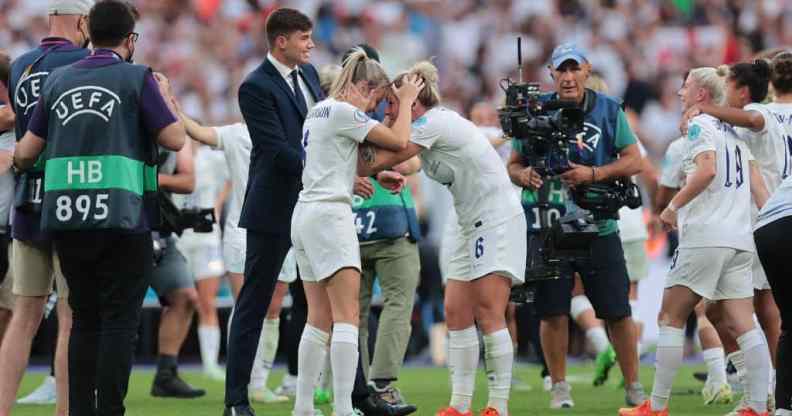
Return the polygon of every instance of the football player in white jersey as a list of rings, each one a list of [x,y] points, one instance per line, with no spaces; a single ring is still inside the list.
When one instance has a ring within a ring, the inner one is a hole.
[[[236,298],[242,286],[246,248],[246,231],[238,226],[242,205],[247,184],[252,144],[249,132],[244,123],[238,123],[217,127],[202,126],[183,112],[181,107],[177,105],[188,135],[194,139],[212,148],[223,152],[228,169],[231,191],[228,200],[225,224],[223,232],[222,251],[223,262],[228,273],[232,296]],[[283,299],[288,290],[288,285],[297,279],[296,261],[291,249],[285,260],[265,319],[251,375],[249,390],[251,398],[256,401],[266,403],[275,403],[288,401],[288,397],[276,394],[267,387],[268,378],[277,350],[279,339],[280,313]],[[216,341],[218,350],[220,339],[218,333]],[[209,297],[201,302],[209,302]],[[213,302],[210,306],[214,308]]]
[[[666,227],[680,229],[680,245],[673,258],[658,319],[659,333],[655,379],[651,399],[636,408],[619,409],[619,416],[641,416],[668,415],[668,402],[674,377],[682,362],[686,319],[701,299],[722,303],[730,330],[744,352],[751,390],[747,408],[740,409],[739,416],[767,415],[766,403],[770,363],[764,337],[753,321],[752,285],[749,279],[755,249],[751,236],[751,197],[759,207],[767,200],[767,191],[749,149],[739,140],[733,128],[708,115],[699,115],[690,120],[688,131],[688,142],[683,163],[685,183],[660,216]],[[685,110],[699,103],[719,103],[723,101],[724,80],[713,67],[693,69],[679,92]]]
[[[784,74],[784,66],[775,64],[787,60],[792,60],[792,54],[787,52],[778,55],[773,64],[778,69],[772,68],[765,60],[758,60],[753,63],[741,63],[724,68],[723,72],[727,75],[727,106],[700,105],[688,111],[687,116],[705,113],[736,126],[739,136],[747,145],[756,159],[769,192],[772,194],[784,178],[792,172],[792,123],[792,94],[780,93],[772,103],[762,104],[768,92],[768,82],[772,79],[778,80],[791,74]],[[766,336],[775,369],[778,342],[781,328],[780,312],[773,298],[767,278],[760,262],[755,258],[753,267],[754,303],[757,316]],[[739,349],[730,352],[730,357],[741,374],[744,366],[743,355]],[[754,208],[752,218],[756,220],[758,210]],[[779,82],[780,91],[784,91],[784,85]],[[725,342],[727,337],[722,333]]]
[[[220,227],[216,222],[210,232],[197,232],[192,229],[186,229],[175,244],[185,257],[195,280],[198,294],[198,334],[201,356],[205,375],[211,379],[224,380],[225,373],[218,364],[218,357],[220,349],[220,328],[215,304],[221,276],[224,272],[221,250]],[[173,195],[174,202],[181,208],[201,209],[214,208],[217,219],[224,199],[227,171],[225,162],[222,154],[213,150],[207,146],[197,143],[192,147],[195,166],[195,189],[190,195]]]
[[[384,70],[378,62],[369,58],[362,49],[357,48],[345,60],[341,74],[331,87],[329,98],[319,103],[308,113],[303,129],[303,146],[307,150],[302,180],[303,184],[292,220],[292,240],[308,303],[308,318],[299,346],[297,394],[294,410],[295,416],[314,416],[313,390],[325,362],[321,359],[330,341],[330,356],[333,378],[335,413],[340,416],[354,415],[351,398],[358,358],[359,297],[361,264],[359,245],[351,207],[354,181],[358,166],[358,146],[364,142],[395,151],[402,149],[407,145],[410,135],[409,111],[422,84],[415,76],[394,92],[402,101],[404,114],[397,118],[391,128],[369,118],[365,112],[373,110],[385,95],[389,82]]]
[[[452,382],[452,396],[448,407],[440,410],[438,416],[472,416],[471,408],[479,350],[477,324],[483,335],[489,382],[489,401],[481,416],[507,416],[513,358],[513,345],[506,325],[505,314],[512,285],[523,283],[526,265],[527,227],[522,208],[502,161],[483,133],[471,122],[455,112],[441,106],[436,68],[430,62],[420,62],[394,80],[396,86],[402,85],[410,76],[417,75],[427,83],[414,106],[406,109],[398,97],[391,97],[386,116],[393,118],[407,110],[413,121],[412,141],[400,152],[378,151],[363,158],[372,173],[418,155],[428,177],[447,186],[453,197],[458,220],[452,234],[444,235],[443,245],[453,244],[443,249],[447,254],[443,268],[448,278],[445,295],[446,319],[449,331],[449,354],[448,359]]]

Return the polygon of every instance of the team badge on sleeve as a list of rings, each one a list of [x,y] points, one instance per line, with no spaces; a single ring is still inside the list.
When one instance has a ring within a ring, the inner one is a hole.
[[[688,138],[690,141],[694,141],[698,139],[702,133],[702,129],[700,125],[697,124],[693,124],[689,127],[688,132]]]

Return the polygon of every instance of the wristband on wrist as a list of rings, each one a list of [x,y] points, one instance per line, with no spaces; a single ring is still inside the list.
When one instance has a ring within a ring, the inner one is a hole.
[[[596,181],[596,167],[591,167],[592,173],[592,178],[591,183],[595,183]]]
[[[667,208],[671,211],[675,213],[679,212],[678,211],[678,207],[672,201],[668,204]]]

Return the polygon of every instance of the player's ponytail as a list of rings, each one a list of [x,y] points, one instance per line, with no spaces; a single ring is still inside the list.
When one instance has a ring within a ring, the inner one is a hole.
[[[787,94],[792,93],[792,52],[782,52],[773,58],[771,66],[771,75],[770,79],[776,94]]]
[[[718,105],[723,103],[725,96],[725,79],[716,68],[708,67],[700,67],[690,70],[688,77],[690,78],[701,88],[705,89],[709,94],[712,103]]]
[[[752,63],[738,63],[726,68],[725,76],[730,80],[735,82],[738,88],[747,86],[750,96],[751,102],[762,102],[766,97],[768,93],[771,69],[768,63],[765,60],[759,59]],[[719,67],[719,74],[721,72]]]
[[[389,81],[384,69],[379,62],[369,58],[364,50],[357,46],[344,60],[341,72],[331,86],[329,95],[333,98],[338,99],[342,98],[348,87],[362,81],[367,81],[371,90],[386,85]]]

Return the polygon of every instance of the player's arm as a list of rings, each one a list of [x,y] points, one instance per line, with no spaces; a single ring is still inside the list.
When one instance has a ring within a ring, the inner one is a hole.
[[[716,176],[716,153],[713,151],[706,151],[697,155],[694,160],[696,165],[696,169],[692,174],[688,176],[685,185],[670,202],[668,206],[672,205],[677,209],[681,208],[695,198],[709,186]]]
[[[750,170],[751,192],[753,200],[757,207],[760,209],[764,206],[769,196],[769,191],[767,190],[765,182],[755,161],[750,161]]]
[[[187,135],[197,141],[207,145],[213,148],[217,148],[219,140],[216,129],[209,127],[203,126],[188,116],[178,104],[177,106],[178,114],[184,124]]]
[[[358,176],[372,176],[384,170],[389,169],[418,155],[424,149],[419,145],[409,141],[404,149],[397,151],[393,151],[368,145],[360,145],[358,155]]]
[[[395,94],[399,102],[399,110],[398,115],[392,125],[389,127],[381,123],[373,128],[366,137],[366,141],[384,149],[396,152],[404,150],[410,140],[411,132],[411,118],[412,106],[419,92],[423,86],[423,81],[417,76],[409,76],[404,78],[404,82],[401,88],[397,88],[393,87],[393,94]]]
[[[416,173],[421,170],[422,165],[419,157],[412,157],[406,161],[399,164],[393,167],[393,170],[405,176],[409,176]]]
[[[167,174],[158,174],[159,187],[165,190],[180,194],[188,194],[193,193],[195,186],[194,162],[191,142],[187,141],[180,151],[176,154],[176,168],[175,173],[171,175]]]
[[[766,123],[764,115],[760,112],[755,110],[745,110],[737,108],[707,104],[700,104],[690,110],[691,114],[689,119],[696,115],[696,107],[700,113],[708,114],[720,120],[735,126],[747,128],[755,132],[763,131]]]

